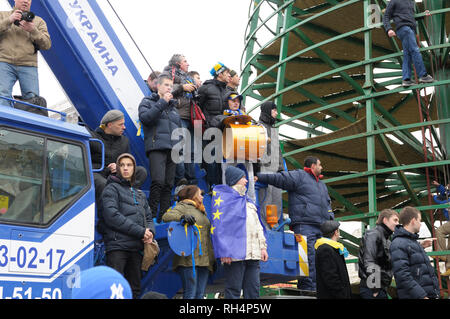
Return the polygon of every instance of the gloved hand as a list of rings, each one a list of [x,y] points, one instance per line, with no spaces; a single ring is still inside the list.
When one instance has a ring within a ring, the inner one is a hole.
[[[187,223],[189,225],[194,225],[196,222],[196,220],[194,216],[190,215],[183,215],[180,220],[183,226],[184,225]]]

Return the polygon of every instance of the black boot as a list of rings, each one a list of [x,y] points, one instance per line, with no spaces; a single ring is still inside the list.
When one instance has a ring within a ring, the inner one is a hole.
[[[158,224],[159,223],[161,222],[162,216],[171,206],[171,191],[172,189],[171,185],[166,184],[162,187],[160,197],[160,211],[157,220]]]
[[[149,202],[149,206],[151,210],[153,219],[158,217],[158,206],[160,203],[161,195],[161,191],[163,186],[161,183],[157,182],[152,182],[151,186],[150,187],[150,193],[148,201]]]

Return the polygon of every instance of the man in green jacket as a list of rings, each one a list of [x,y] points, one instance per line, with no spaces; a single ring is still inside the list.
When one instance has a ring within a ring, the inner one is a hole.
[[[6,11],[0,12],[0,96],[10,98],[12,97],[12,90],[14,85],[18,80],[20,84],[23,99],[29,99],[39,95],[39,90],[37,66],[37,50],[50,50],[51,42],[45,21],[38,16],[33,17],[31,14],[28,18],[26,13],[30,12],[31,0],[15,0],[15,5],[12,11]],[[0,105],[10,105],[9,101],[0,98]]]

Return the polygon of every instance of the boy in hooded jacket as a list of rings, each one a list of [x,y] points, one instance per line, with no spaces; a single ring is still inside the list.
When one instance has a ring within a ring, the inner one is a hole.
[[[125,277],[131,286],[133,294],[133,298],[138,298],[141,290],[141,276],[142,252],[144,248],[144,243],[149,243],[154,239],[155,230],[146,196],[142,191],[133,187],[136,179],[135,173],[136,163],[135,159],[131,154],[125,153],[118,157],[117,162],[118,171],[116,175],[109,175],[107,184],[102,194],[104,233],[104,240],[107,266],[115,269]]]

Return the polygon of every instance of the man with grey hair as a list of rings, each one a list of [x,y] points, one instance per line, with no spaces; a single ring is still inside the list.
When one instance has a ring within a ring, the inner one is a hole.
[[[174,54],[169,61],[168,66],[165,67],[163,73],[168,75],[173,81],[173,88],[172,92],[173,98],[178,101],[177,110],[180,116],[182,127],[188,130],[189,134],[184,135],[185,140],[190,139],[190,146],[191,144],[190,154],[184,154],[185,156],[189,156],[189,158],[185,158],[183,162],[177,164],[175,180],[175,184],[180,184],[181,182],[191,184],[197,184],[197,180],[195,174],[193,145],[194,141],[194,128],[191,122],[191,111],[192,103],[194,103],[194,94],[197,89],[195,82],[189,75],[189,64],[187,61],[185,56],[181,54]]]

